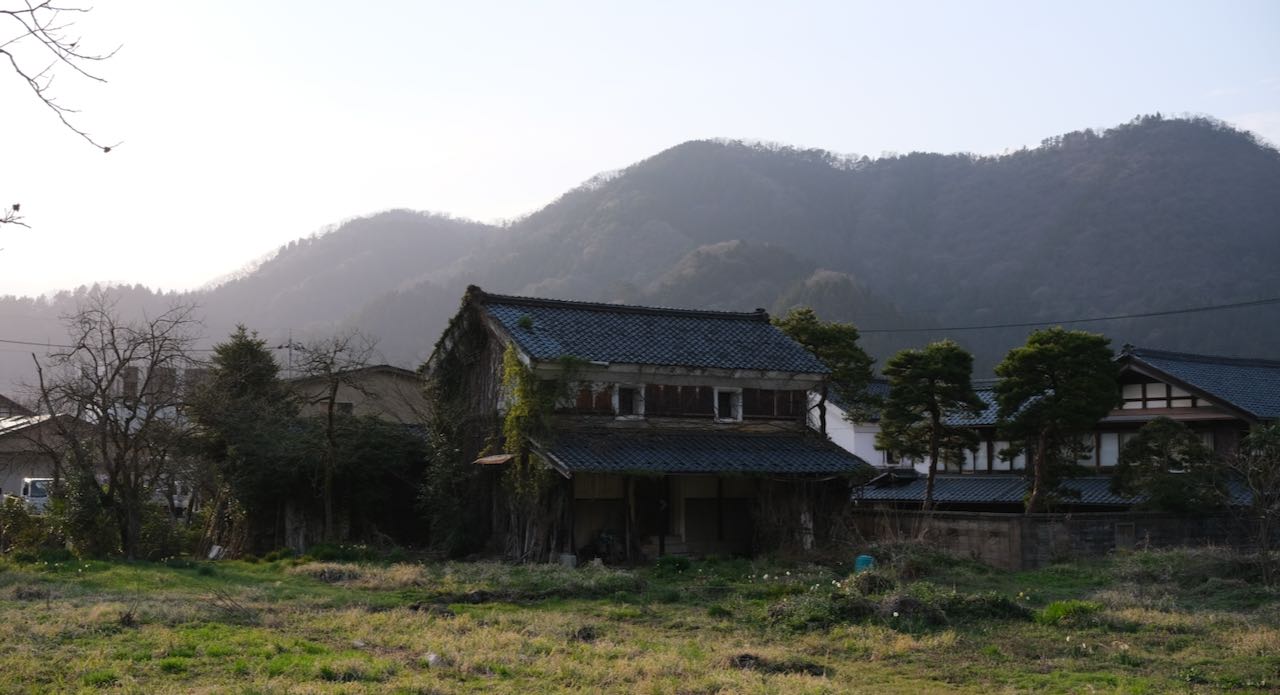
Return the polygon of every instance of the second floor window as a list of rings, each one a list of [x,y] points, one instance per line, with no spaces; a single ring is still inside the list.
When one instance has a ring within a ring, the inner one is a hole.
[[[720,421],[738,421],[742,419],[742,391],[738,389],[731,389],[717,388],[715,392],[715,418]]]
[[[639,417],[645,414],[643,387],[635,386],[619,386],[616,391],[615,414],[619,417]]]

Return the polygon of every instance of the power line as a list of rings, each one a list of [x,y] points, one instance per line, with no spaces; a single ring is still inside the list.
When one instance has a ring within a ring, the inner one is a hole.
[[[80,346],[47,342],[40,342],[12,339],[0,339],[0,343],[7,344],[52,348],[75,349]],[[187,352],[213,352],[216,348],[190,348]],[[267,349],[274,350],[285,350],[291,346],[287,345],[267,346]]]
[[[910,328],[859,328],[859,333],[912,333],[1002,329],[1031,327],[1049,325],[1063,325],[1129,319],[1171,316],[1267,305],[1280,304],[1280,297],[1267,298],[1222,304],[1180,308],[1168,310],[1067,319],[944,327]],[[76,349],[74,345],[0,338],[0,344],[8,344],[41,347]],[[285,343],[267,348],[274,350],[287,350],[297,346],[291,339]],[[190,350],[194,352],[213,352],[214,348],[199,348]]]
[[[1010,323],[927,328],[904,328],[892,329],[882,328],[858,329],[860,334],[877,333],[905,333],[940,332],[1018,328],[1052,325],[1062,325],[1128,319],[1170,316],[1275,304],[1280,303],[1280,296],[1240,302],[1148,312],[1068,319]]]

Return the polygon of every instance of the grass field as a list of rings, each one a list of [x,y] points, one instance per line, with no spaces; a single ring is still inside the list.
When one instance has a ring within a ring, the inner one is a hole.
[[[881,569],[852,578],[846,567],[739,561],[671,562],[635,570],[465,563],[342,563],[297,561],[142,564],[72,560],[0,562],[0,690],[7,692],[453,693],[458,692],[822,693],[1025,692],[1280,692],[1280,594],[1252,582],[1252,567],[1222,550],[1133,553],[1093,564],[1062,565],[1035,572],[1005,573],[909,547],[880,549]]]

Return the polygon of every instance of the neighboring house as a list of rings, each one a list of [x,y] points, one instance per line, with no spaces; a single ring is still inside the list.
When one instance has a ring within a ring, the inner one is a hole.
[[[0,495],[19,495],[25,478],[52,478],[62,440],[58,428],[49,415],[37,415],[0,395]]]
[[[1234,358],[1163,351],[1125,346],[1117,358],[1120,405],[1109,413],[1085,439],[1092,452],[1079,464],[1104,474],[1116,466],[1121,446],[1145,424],[1158,417],[1168,417],[1186,424],[1220,455],[1234,451],[1241,437],[1252,425],[1269,422],[1280,416],[1280,361]],[[1019,451],[1010,461],[999,454],[1010,446],[997,435],[997,407],[993,382],[975,382],[975,390],[987,407],[977,415],[963,415],[950,419],[950,424],[974,428],[979,435],[979,446],[967,454],[964,466],[947,472],[966,473],[1020,472],[1026,468],[1027,456]],[[835,443],[884,469],[913,469],[926,474],[928,461],[899,461],[873,445],[879,429],[878,419],[862,423],[847,422],[838,403],[830,402],[828,406],[828,431]],[[888,384],[879,380],[871,386],[882,395],[887,394]]]
[[[1280,362],[1161,351],[1125,346],[1117,358],[1120,403],[1084,438],[1090,453],[1078,464],[1093,471],[1094,475],[1065,482],[1062,497],[1076,510],[1131,507],[1142,499],[1124,499],[1109,493],[1109,474],[1118,463],[1120,449],[1143,425],[1160,416],[1183,422],[1220,455],[1230,454],[1251,426],[1280,418]],[[974,428],[979,436],[979,447],[968,453],[963,467],[939,478],[934,498],[941,508],[1019,509],[1026,491],[1024,479],[1001,474],[1020,473],[1027,467],[1027,456],[1020,452],[1010,460],[1000,454],[1010,446],[997,435],[997,409],[993,387],[976,389],[987,406],[980,414],[953,418],[952,424]],[[844,428],[870,433],[855,441],[855,451],[879,465],[886,472],[861,490],[861,500],[907,505],[923,501],[924,482],[913,477],[927,473],[928,461],[893,463],[879,449],[865,450],[867,438],[873,441],[879,424],[875,423],[843,424]]]
[[[869,470],[867,464],[806,425],[807,393],[820,387],[829,371],[805,349],[773,326],[764,310],[742,313],[641,307],[494,295],[469,287],[460,313],[441,339],[428,364],[431,378],[459,379],[471,385],[470,414],[475,421],[498,423],[497,413],[508,409],[502,386],[503,356],[508,350],[539,379],[567,381],[567,395],[555,408],[553,430],[532,443],[530,452],[507,452],[476,460],[504,465],[526,453],[561,476],[566,517],[557,527],[546,551],[592,556],[750,553],[760,537],[774,531],[803,546],[810,545],[830,518],[823,504],[842,507],[848,500],[848,476]],[[469,453],[480,454],[482,437],[476,437]]]
[[[302,403],[301,414],[316,416],[325,415],[331,387],[336,382],[337,392],[334,398],[336,410],[339,414],[360,416],[371,415],[389,421],[415,425],[425,422],[427,407],[421,375],[413,371],[385,364],[351,369],[331,375],[304,376],[287,379],[286,382]]]

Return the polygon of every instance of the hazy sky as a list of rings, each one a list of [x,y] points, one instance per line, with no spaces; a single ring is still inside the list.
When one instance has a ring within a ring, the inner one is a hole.
[[[691,3],[269,2],[127,0],[101,3],[77,25],[89,49],[124,47],[98,70],[110,83],[95,85],[64,71],[53,85],[64,103],[81,109],[76,122],[102,140],[125,143],[105,156],[66,131],[6,68],[0,70],[0,203],[19,202],[32,230],[0,226],[0,294],[31,294],[105,279],[177,290],[199,286],[289,241],[344,219],[393,207],[433,210],[489,221],[530,213],[597,172],[620,168],[685,140],[712,137],[758,139],[873,156],[915,150],[996,153],[1079,128],[1112,126],[1148,112],[1209,114],[1280,142],[1280,2],[1067,2]]]

